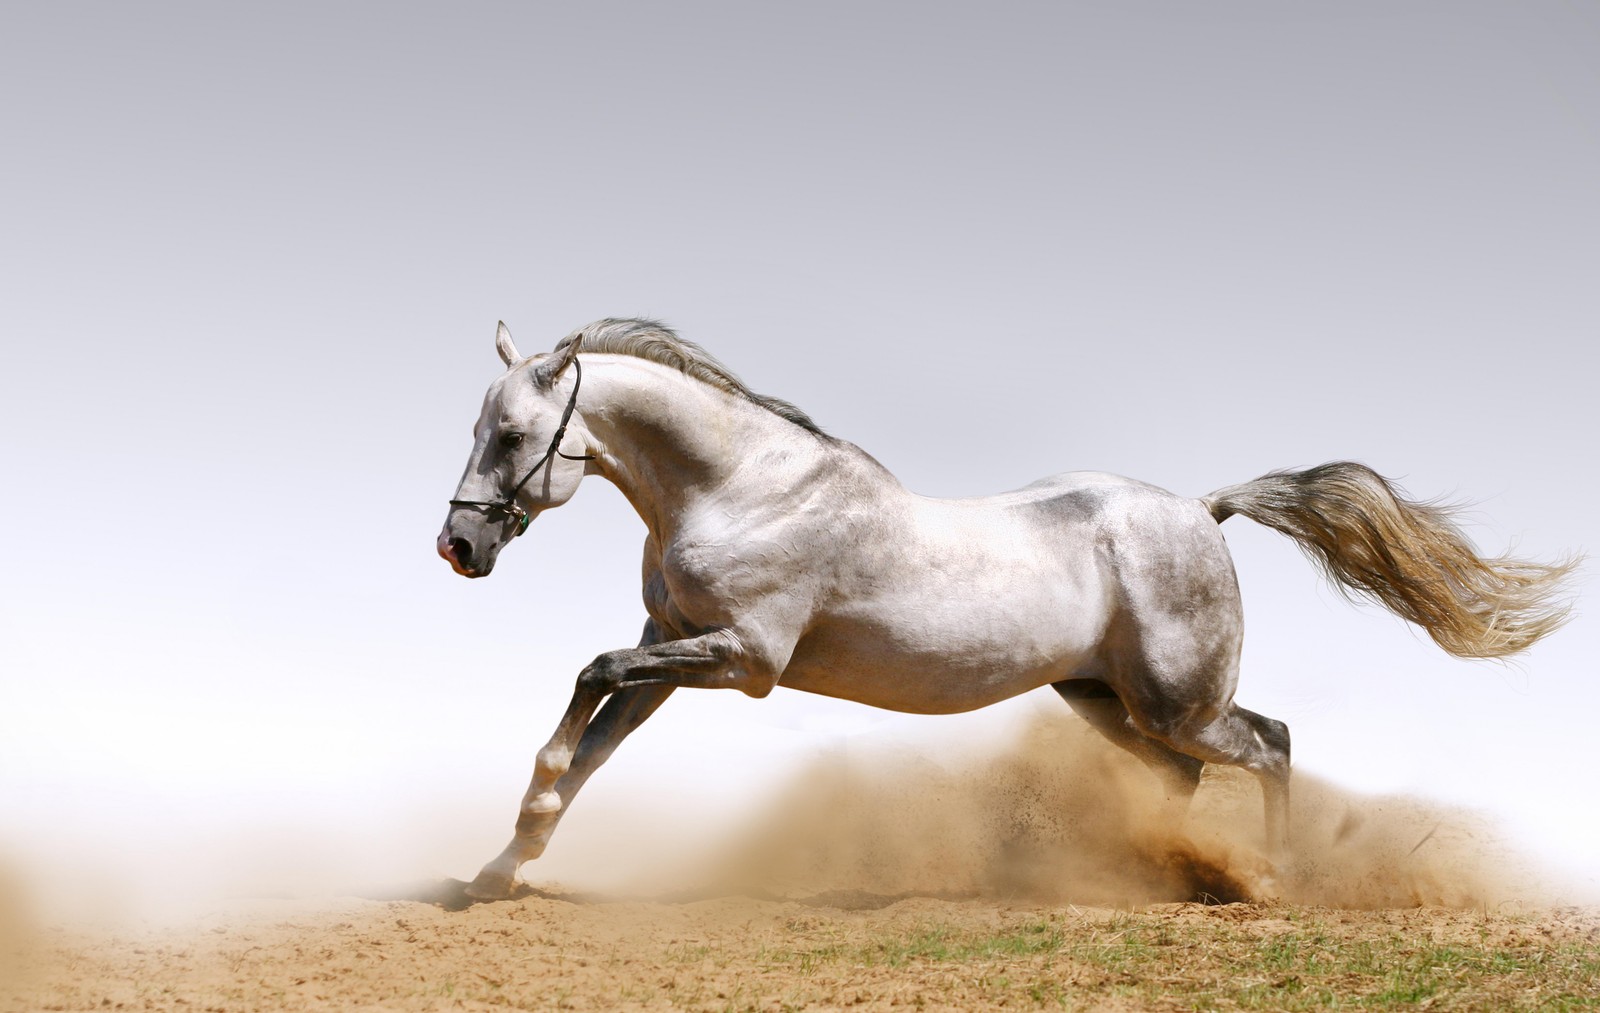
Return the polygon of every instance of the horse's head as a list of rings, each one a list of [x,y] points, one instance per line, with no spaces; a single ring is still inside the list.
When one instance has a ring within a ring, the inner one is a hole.
[[[505,323],[500,322],[495,345],[508,370],[489,386],[474,432],[474,446],[437,543],[438,552],[461,576],[488,576],[502,547],[525,530],[535,514],[564,503],[574,494],[584,474],[587,457],[563,451],[562,444],[576,407],[582,366],[576,361],[582,334],[561,343],[553,353],[524,359],[518,354]],[[565,442],[578,443],[582,434],[575,431]]]

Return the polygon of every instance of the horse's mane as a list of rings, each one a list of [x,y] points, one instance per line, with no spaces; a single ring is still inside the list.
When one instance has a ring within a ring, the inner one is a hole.
[[[561,340],[555,348],[558,352],[582,335],[581,351],[633,356],[675,369],[685,375],[748,401],[818,436],[827,436],[807,413],[787,401],[753,392],[741,380],[698,344],[679,337],[667,326],[657,321],[635,318],[605,318],[586,325]]]

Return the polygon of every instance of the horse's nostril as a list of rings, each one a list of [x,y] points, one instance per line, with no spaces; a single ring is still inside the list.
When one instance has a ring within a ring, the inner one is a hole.
[[[472,548],[471,542],[463,538],[456,537],[450,539],[448,543],[451,553],[458,564],[464,567],[470,565]]]

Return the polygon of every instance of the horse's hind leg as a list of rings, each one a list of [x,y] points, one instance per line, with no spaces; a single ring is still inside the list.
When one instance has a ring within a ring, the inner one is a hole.
[[[1105,683],[1095,679],[1071,679],[1054,683],[1053,687],[1079,715],[1106,738],[1142,760],[1159,778],[1177,816],[1180,820],[1198,786],[1204,763],[1140,732],[1122,701]]]
[[[1233,760],[1220,760],[1212,762],[1232,762],[1249,770],[1256,776],[1263,790],[1268,847],[1276,857],[1285,857],[1289,851],[1290,735],[1287,724],[1232,704],[1231,712],[1184,738],[1206,749],[1216,742],[1220,754],[1232,756]]]
[[[1111,547],[1109,559],[1120,582],[1120,603],[1105,640],[1103,679],[1117,692],[1137,730],[1196,760],[1245,768],[1255,774],[1263,789],[1268,851],[1275,856],[1287,855],[1290,759],[1288,726],[1236,706],[1233,702],[1243,635],[1242,605],[1227,548],[1210,514],[1193,509],[1190,502],[1153,500],[1122,522],[1128,536]]]
[[[1206,762],[1242,767],[1255,775],[1262,786],[1268,851],[1277,858],[1288,854],[1289,781],[1290,777],[1290,739],[1288,725],[1237,706],[1230,701],[1212,718],[1195,718],[1185,714],[1172,716],[1135,711],[1132,720],[1147,734],[1159,738],[1175,750]]]

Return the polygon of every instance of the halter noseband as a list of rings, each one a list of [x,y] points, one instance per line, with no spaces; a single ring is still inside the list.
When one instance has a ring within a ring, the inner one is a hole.
[[[594,455],[567,455],[559,449],[571,417],[574,412],[581,383],[581,362],[574,356],[572,363],[575,374],[574,388],[547,450],[500,501],[473,501],[454,499],[448,501],[451,506],[481,507],[490,515],[505,514],[515,519],[518,525],[515,537],[519,537],[529,528],[530,518],[526,511],[516,503],[516,497],[529,480],[556,456],[569,460],[595,460]]]

